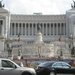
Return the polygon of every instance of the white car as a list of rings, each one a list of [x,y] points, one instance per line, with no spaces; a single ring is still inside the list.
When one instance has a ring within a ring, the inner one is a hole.
[[[4,58],[0,58],[0,75],[36,75],[36,71],[32,68],[25,67],[21,67],[17,64],[9,59]]]

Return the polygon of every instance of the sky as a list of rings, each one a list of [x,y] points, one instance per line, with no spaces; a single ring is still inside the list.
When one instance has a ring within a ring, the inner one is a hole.
[[[34,13],[41,13],[45,15],[47,15],[48,13],[48,15],[52,14],[56,15],[57,14],[65,14],[67,10],[70,10],[71,8],[71,4],[73,4],[73,0],[3,0],[2,3],[3,4],[5,5],[5,8],[9,10],[11,14],[31,14],[32,15]]]

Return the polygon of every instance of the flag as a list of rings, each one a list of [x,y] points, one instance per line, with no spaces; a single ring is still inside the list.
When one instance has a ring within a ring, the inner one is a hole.
[[[61,34],[60,37],[58,39],[59,42],[61,42]]]
[[[59,36],[58,41],[61,42],[61,38]]]
[[[18,35],[18,42],[20,42],[20,32]]]
[[[18,39],[18,42],[20,42],[20,36]]]

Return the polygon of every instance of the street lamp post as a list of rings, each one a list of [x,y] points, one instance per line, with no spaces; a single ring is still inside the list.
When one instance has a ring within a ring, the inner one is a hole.
[[[38,49],[39,57],[41,57],[40,53],[41,51],[41,46],[38,46]]]
[[[62,57],[63,56],[62,49],[61,47],[60,49],[60,56]]]
[[[71,56],[73,57],[75,54],[74,48],[74,44],[73,41],[74,43],[74,38],[73,34],[70,35],[71,43]]]
[[[62,49],[62,47],[59,48],[60,52],[60,53],[58,57],[60,59],[62,59],[63,54]]]
[[[19,45],[18,52],[18,59],[21,59],[22,53],[22,47],[23,46]]]
[[[11,39],[13,38],[7,39],[5,37],[4,42],[4,49],[6,49],[8,53],[8,58],[13,59],[12,52],[12,45],[11,44],[13,40]]]
[[[7,44],[7,45],[8,57],[12,57],[12,48],[10,44]]]
[[[71,35],[72,45],[71,52],[71,56],[74,56],[75,53],[74,48],[74,42],[73,44],[74,40],[74,37],[72,33]]]
[[[11,44],[7,43],[7,48],[8,54],[8,58],[13,59],[12,52],[12,48]]]

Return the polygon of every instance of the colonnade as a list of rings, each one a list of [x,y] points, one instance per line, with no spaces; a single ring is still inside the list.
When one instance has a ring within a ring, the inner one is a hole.
[[[19,32],[21,35],[28,36],[35,36],[37,33],[38,32],[37,27],[37,23],[11,23],[10,28],[10,35],[18,35]],[[66,23],[40,23],[41,27],[41,33],[45,36],[49,36],[52,35],[50,36],[55,35],[61,35],[59,34],[64,35],[66,35]]]

